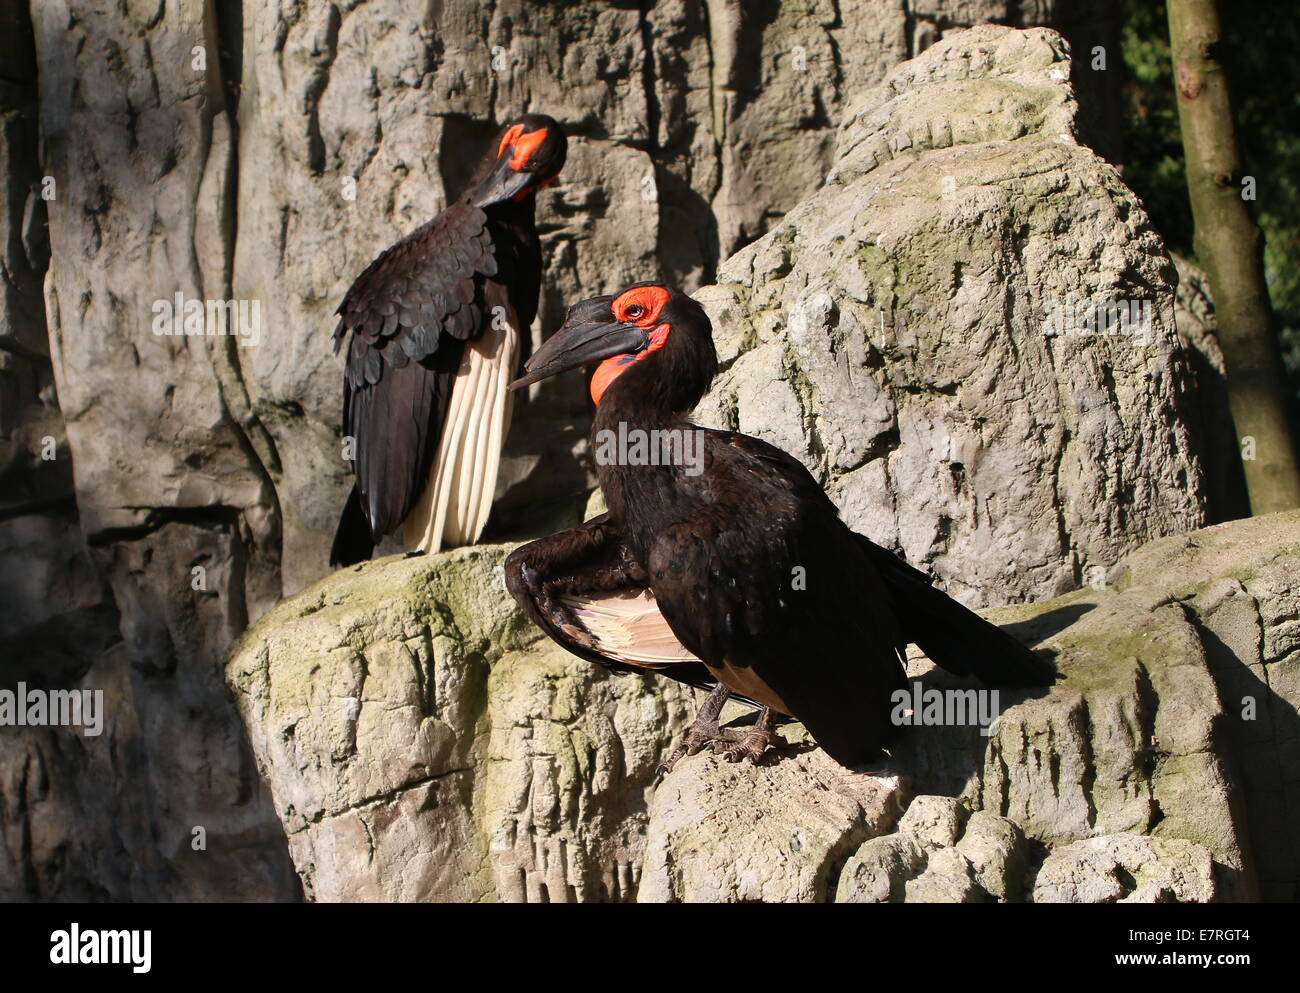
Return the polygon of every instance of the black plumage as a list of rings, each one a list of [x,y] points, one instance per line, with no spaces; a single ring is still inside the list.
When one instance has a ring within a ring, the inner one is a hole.
[[[343,400],[343,435],[355,439],[355,486],[344,509],[331,554],[331,564],[344,565],[369,557],[375,543],[401,525],[426,486],[467,342],[479,338],[501,312],[526,330],[536,315],[543,260],[534,220],[536,190],[556,176],[563,164],[568,143],[558,123],[541,115],[526,115],[503,128],[468,191],[438,215],[386,250],[361,273],[342,300],[334,336],[335,353],[346,343]]]
[[[1052,681],[1052,669],[1020,643],[930,585],[926,576],[843,524],[834,505],[801,462],[769,444],[738,433],[700,429],[684,418],[706,390],[717,366],[708,318],[694,300],[655,284],[641,284],[618,295],[585,302],[572,309],[564,327],[533,358],[522,384],[571,367],[596,363],[594,438],[606,431],[699,432],[702,460],[699,464],[600,464],[597,471],[609,508],[608,516],[519,548],[507,561],[507,584],[523,608],[556,640],[584,658],[626,670],[630,648],[617,656],[584,625],[581,597],[623,590],[648,589],[670,630],[695,659],[654,669],[694,685],[719,684],[687,741],[688,751],[710,744],[732,757],[759,757],[773,738],[770,721],[778,713],[798,718],[830,756],[849,766],[874,760],[893,737],[891,692],[904,686],[904,648],[915,642],[941,667],[998,684],[1040,684]],[[763,709],[754,731],[717,728],[717,712],[728,693],[743,696]]]

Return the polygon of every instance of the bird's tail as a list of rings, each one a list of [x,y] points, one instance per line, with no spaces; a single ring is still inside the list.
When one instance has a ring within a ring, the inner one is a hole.
[[[354,484],[342,512],[333,542],[330,555],[330,565],[335,568],[348,566],[369,559],[374,549],[374,542],[369,524],[362,510],[358,487]]]
[[[892,594],[896,612],[907,640],[916,645],[936,664],[946,670],[961,675],[972,675],[993,686],[1030,686],[1049,685],[1056,679],[1053,667],[1005,631],[979,616],[931,584],[929,577],[887,550],[864,539]]]

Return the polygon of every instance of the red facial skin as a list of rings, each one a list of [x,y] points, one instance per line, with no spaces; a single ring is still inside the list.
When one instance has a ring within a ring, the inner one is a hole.
[[[529,158],[545,139],[547,134],[545,128],[539,128],[532,132],[524,133],[522,124],[515,124],[504,134],[497,153],[499,158],[509,147],[513,153],[509,163],[510,168],[519,171],[523,169]]]
[[[612,311],[617,320],[636,324],[644,328],[654,328],[648,332],[649,346],[638,352],[613,356],[601,362],[597,367],[591,381],[590,393],[594,402],[598,404],[611,383],[634,363],[663,347],[672,328],[667,323],[654,326],[669,297],[668,290],[659,286],[645,286],[631,289],[622,294],[613,302]]]
[[[508,164],[510,168],[518,172],[524,169],[530,157],[546,138],[547,132],[545,128],[540,128],[525,135],[522,124],[515,124],[505,132],[498,147],[498,159],[509,150],[512,154]],[[513,201],[518,202],[552,182],[558,177],[553,176],[543,182],[526,187],[513,197]]]

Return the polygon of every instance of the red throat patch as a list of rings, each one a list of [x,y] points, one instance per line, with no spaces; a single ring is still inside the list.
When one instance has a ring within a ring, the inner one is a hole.
[[[599,363],[592,378],[590,386],[590,394],[594,403],[599,404],[605,392],[614,381],[633,364],[663,347],[666,342],[671,329],[668,324],[661,324],[649,333],[649,345],[640,352],[613,356]]]

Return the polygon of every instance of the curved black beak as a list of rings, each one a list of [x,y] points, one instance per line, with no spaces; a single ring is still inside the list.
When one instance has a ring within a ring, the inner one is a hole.
[[[525,365],[525,375],[510,384],[511,391],[548,378],[568,370],[589,365],[617,355],[639,352],[650,344],[646,330],[636,325],[616,320],[610,308],[613,296],[603,296],[584,301],[570,308],[564,324],[539,349]]]
[[[527,170],[516,170],[510,167],[510,157],[508,153],[501,156],[492,170],[479,184],[472,195],[473,204],[481,208],[510,200],[527,190],[537,177]]]

